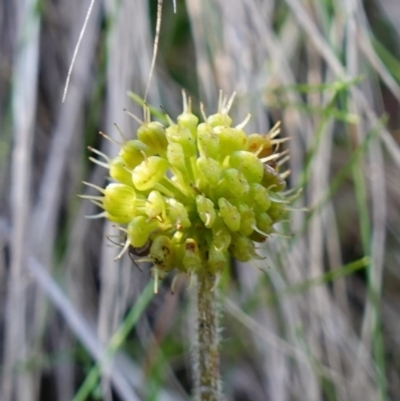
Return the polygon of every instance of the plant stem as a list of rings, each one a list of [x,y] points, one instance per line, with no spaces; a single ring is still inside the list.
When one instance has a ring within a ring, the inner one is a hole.
[[[197,337],[193,349],[193,369],[195,389],[195,401],[222,401],[219,372],[219,352],[218,345],[219,341],[218,318],[218,312],[217,289],[215,287],[216,276],[206,273],[197,275],[197,315],[195,332]]]

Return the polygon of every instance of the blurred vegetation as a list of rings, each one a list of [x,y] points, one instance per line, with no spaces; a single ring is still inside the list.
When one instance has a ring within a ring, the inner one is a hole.
[[[271,237],[258,250],[266,259],[248,264],[233,263],[220,280],[223,323],[221,371],[227,400],[383,401],[400,399],[399,317],[400,261],[400,172],[400,14],[397,0],[340,1],[262,0],[177,0],[177,11],[174,15],[172,1],[164,1],[157,64],[147,100],[158,111],[166,110],[174,119],[180,108],[182,87],[191,95],[197,112],[201,100],[208,112],[216,108],[219,90],[238,93],[234,108],[237,124],[250,112],[249,131],[266,133],[275,122],[282,120],[282,137],[292,138],[284,147],[290,150],[291,158],[282,168],[290,168],[289,189],[303,187],[302,194],[293,211],[279,231],[291,238]],[[114,122],[132,139],[138,124],[123,111],[127,109],[141,118],[141,107],[128,96],[128,90],[143,98],[148,78],[153,48],[157,1],[130,0],[95,2],[78,53],[65,103],[61,100],[70,62],[90,5],[90,1],[0,1],[0,276],[1,401],[127,400],[189,400],[191,379],[189,351],[192,315],[188,282],[183,276],[176,282],[174,295],[170,293],[171,277],[166,279],[158,296],[152,296],[149,270],[139,271],[128,258],[114,263],[119,248],[106,239],[116,232],[101,220],[86,220],[83,216],[97,213],[96,207],[75,197],[85,191],[81,180],[104,184],[106,170],[89,162],[88,145],[115,156],[119,148],[96,134],[99,130],[120,141]]]

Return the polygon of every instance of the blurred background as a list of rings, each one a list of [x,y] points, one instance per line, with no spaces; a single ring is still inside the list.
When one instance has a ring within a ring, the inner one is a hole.
[[[175,14],[172,0],[164,0],[158,56],[148,98],[149,103],[175,117],[180,112],[182,87],[192,98],[197,113],[200,100],[208,113],[215,112],[219,89],[238,94],[232,111],[238,124],[249,112],[253,115],[246,132],[266,133],[278,120],[282,120],[282,137],[292,138],[285,146],[290,152],[288,188],[305,188],[293,206],[294,210],[278,231],[290,237],[273,236],[257,249],[266,259],[246,264],[234,263],[221,279],[221,372],[227,401],[368,401],[400,399],[400,173],[400,5],[398,0],[177,0]],[[89,162],[89,145],[115,157],[119,148],[97,134],[100,130],[120,142],[115,122],[128,138],[134,138],[138,124],[123,109],[142,117],[141,107],[127,95],[128,90],[144,98],[151,63],[157,11],[157,0],[97,0],[92,6],[88,0],[1,0],[0,7],[0,311],[1,401],[156,400],[189,400],[191,389],[190,352],[191,327],[190,290],[184,277],[177,281],[174,294],[170,293],[171,278],[166,279],[158,295],[154,296],[148,269],[138,270],[128,257],[118,262],[112,261],[120,249],[105,238],[114,230],[101,219],[93,220],[83,218],[99,212],[95,205],[77,198],[77,194],[95,194],[82,181],[105,185],[108,170]],[[87,25],[75,62],[65,102],[61,101],[70,63],[85,20]]]

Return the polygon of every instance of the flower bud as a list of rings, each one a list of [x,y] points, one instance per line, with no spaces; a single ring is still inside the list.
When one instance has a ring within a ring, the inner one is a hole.
[[[256,153],[259,158],[270,156],[272,153],[272,143],[270,137],[267,135],[263,135],[256,133],[247,136],[247,149],[249,152]]]
[[[282,219],[286,213],[286,211],[285,204],[283,203],[271,202],[271,205],[269,209],[268,210],[268,214],[274,223]]]
[[[195,138],[192,134],[189,129],[174,124],[170,126],[166,129],[166,133],[167,137],[169,143],[178,143],[182,146],[184,153],[187,157],[195,156],[197,151]]]
[[[182,172],[186,171],[185,160],[185,155],[182,146],[178,143],[170,143],[167,148],[167,158],[170,164],[174,167],[175,167]]]
[[[109,216],[110,220],[117,222],[121,224],[128,224],[134,216],[136,207],[135,203],[136,199],[136,194],[133,188],[124,184],[116,183],[112,183],[107,186],[104,191],[103,207]]]
[[[191,226],[191,222],[188,215],[187,211],[184,205],[174,199],[169,199],[168,202],[167,214],[172,223],[178,226],[183,228],[187,228]]]
[[[195,139],[197,126],[199,120],[197,116],[192,113],[188,110],[187,110],[177,117],[177,122],[179,126],[184,128],[189,129],[189,130]]]
[[[219,155],[219,136],[215,133],[210,125],[205,123],[201,123],[197,128],[197,144],[200,155],[212,158],[218,161]]]
[[[228,265],[228,256],[226,252],[222,252],[218,250],[211,244],[208,255],[207,266],[208,271],[213,274],[219,273],[223,271]]]
[[[132,173],[132,180],[136,188],[141,191],[145,191],[150,189],[154,187],[164,176],[168,168],[168,161],[163,158],[156,156],[151,156],[135,167]]]
[[[130,243],[133,247],[138,248],[142,247],[148,242],[150,234],[154,230],[159,227],[159,221],[155,220],[148,221],[148,217],[140,215],[133,218],[129,224],[127,228],[127,233],[128,239]]]
[[[216,221],[212,227],[212,233],[213,237],[212,244],[209,246],[213,246],[220,252],[225,252],[228,248],[231,242],[231,236],[230,232],[228,228],[220,217],[217,217]]]
[[[222,219],[228,228],[233,232],[238,231],[240,227],[240,215],[236,207],[234,206],[228,201],[224,198],[219,198],[218,202],[219,208],[219,213]]]
[[[257,228],[258,228],[262,231],[267,234],[271,234],[273,231],[273,224],[274,224],[273,220],[270,216],[269,214],[264,212],[265,213],[258,214],[256,219],[257,223]]]
[[[145,156],[149,156],[153,153],[149,147],[141,141],[137,140],[131,140],[124,143],[121,148],[119,155],[123,160],[128,168],[131,169],[135,168],[138,165],[144,160]]]
[[[202,156],[200,156],[197,160],[196,164],[199,171],[205,180],[213,187],[217,187],[219,182],[221,171],[220,165],[216,160]]]
[[[174,265],[174,250],[171,241],[167,236],[163,235],[159,235],[154,238],[150,249],[149,255],[156,267],[164,271],[169,271],[173,269]]]
[[[182,261],[185,271],[189,272],[193,272],[200,271],[202,267],[202,262],[199,249],[197,244],[194,239],[189,238],[185,241],[183,259]]]
[[[145,203],[145,211],[146,215],[150,218],[154,218],[158,216],[164,216],[165,214],[166,209],[166,205],[164,197],[160,194],[160,192],[154,190],[150,192]]]
[[[164,154],[167,148],[168,143],[165,132],[165,127],[161,123],[157,122],[150,122],[141,125],[137,132],[137,138],[149,147],[153,152],[153,154]]]
[[[204,225],[208,228],[212,227],[215,221],[216,217],[216,213],[214,207],[214,203],[209,199],[201,195],[196,196],[196,201],[197,211],[201,220],[203,221]]]
[[[227,113],[216,113],[216,114],[210,115],[207,119],[207,123],[213,127],[221,126],[224,127],[230,127],[232,123],[232,120]]]
[[[263,212],[265,213],[261,213],[256,216],[256,226],[258,230],[256,230],[251,234],[250,238],[254,241],[259,242],[263,242],[266,240],[267,236],[266,234],[272,234],[273,232],[273,226],[274,222],[268,214],[269,213]]]
[[[286,186],[286,183],[274,169],[270,166],[266,164],[264,164],[264,172],[263,177],[261,183],[265,188],[270,188],[271,191],[276,192],[282,191]]]
[[[233,168],[228,169],[224,170],[222,175],[223,179],[222,183],[219,184],[218,193],[224,193],[229,192],[233,197],[240,198],[249,193],[250,187],[246,179],[243,174],[239,171]]]
[[[236,259],[243,262],[252,260],[256,255],[254,244],[252,240],[247,237],[240,234],[236,234],[232,236],[232,241],[229,250],[230,254]]]
[[[249,236],[253,232],[254,228],[253,228],[256,224],[256,219],[254,211],[245,203],[240,203],[240,204],[236,206],[240,214],[240,226],[239,231],[242,235]]]
[[[264,168],[262,163],[258,157],[252,153],[245,151],[236,151],[230,155],[229,162],[230,166],[237,169],[242,172],[245,177],[249,183],[260,183],[263,177],[264,172]]]
[[[268,191],[265,187],[259,184],[254,183],[250,185],[250,190],[247,197],[248,203],[254,207],[257,212],[264,212],[268,210],[271,204],[271,201],[269,196]]]
[[[116,181],[118,181],[129,186],[133,186],[132,177],[131,173],[127,170],[125,163],[121,157],[119,156],[116,157],[110,161],[109,169],[109,173],[110,177]]]
[[[220,149],[221,157],[228,155],[236,151],[245,150],[247,145],[247,138],[245,132],[241,129],[237,128],[223,127],[217,127],[214,131],[218,134],[220,142]]]

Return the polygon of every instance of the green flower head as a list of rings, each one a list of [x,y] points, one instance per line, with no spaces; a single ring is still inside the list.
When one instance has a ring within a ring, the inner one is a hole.
[[[152,262],[155,278],[174,269],[191,274],[218,274],[227,266],[230,257],[245,262],[258,257],[255,248],[255,242],[262,242],[274,232],[273,225],[283,219],[288,201],[284,195],[286,172],[280,175],[279,168],[289,157],[283,157],[286,152],[278,153],[279,143],[284,140],[274,139],[279,133],[279,123],[266,135],[256,134],[246,135],[243,129],[250,117],[237,126],[232,126],[232,119],[229,113],[235,95],[228,99],[221,94],[217,113],[207,117],[202,109],[204,122],[199,123],[199,119],[191,112],[191,103],[183,93],[183,113],[178,116],[176,123],[167,116],[169,126],[151,120],[149,109],[145,107],[145,122],[141,122],[135,139],[120,144],[120,153],[113,160],[96,150],[90,149],[106,161],[90,158],[96,163],[108,168],[112,182],[104,189],[98,188],[102,196],[88,197],[105,211],[99,215],[119,225],[119,229],[125,232],[125,242],[117,259],[126,251],[135,253],[135,249],[147,246],[148,255],[139,261]]]

